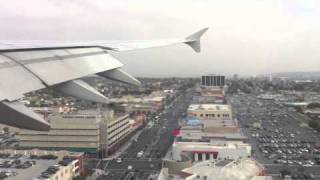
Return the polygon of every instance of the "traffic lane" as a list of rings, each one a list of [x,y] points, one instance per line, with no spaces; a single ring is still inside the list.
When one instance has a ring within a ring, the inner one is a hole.
[[[166,121],[160,121],[159,126],[155,126],[152,128],[146,129],[141,133],[136,142],[132,143],[132,146],[128,148],[122,156],[124,159],[122,163],[111,162],[105,170],[111,170],[115,171],[118,169],[123,169],[121,170],[127,169],[129,165],[132,165],[135,169],[143,171],[150,170],[157,167],[161,168],[161,163],[157,162],[154,166],[153,164],[154,168],[150,167],[150,161],[129,161],[124,160],[127,158],[136,158],[137,153],[144,147],[150,145],[150,144],[154,138],[156,133],[159,132],[160,137],[158,143],[151,148],[158,149],[161,157],[164,156],[171,145],[173,141],[173,137],[171,135],[172,130],[178,127],[178,120],[182,113],[187,109],[188,105],[191,100],[191,94],[188,96],[181,96],[185,98],[178,98],[174,103],[173,107],[166,110],[166,112],[161,115],[161,118],[165,117]],[[156,154],[150,154],[150,157],[160,157]],[[171,140],[167,137],[172,137]],[[161,127],[165,126],[165,128]]]
[[[133,141],[133,142],[129,148],[120,157],[125,158],[132,157],[130,158],[136,157],[138,152],[140,151],[144,151],[148,146],[150,146],[153,141],[154,137],[156,137],[157,132],[161,130],[160,127],[154,127],[147,129],[145,128],[138,138],[137,141]],[[187,100],[179,98],[175,103],[175,106],[179,107],[177,108],[171,108],[166,111],[166,113],[162,114],[161,118],[162,117],[164,116],[167,121],[165,121],[165,126],[171,131],[175,128],[177,128],[178,124],[177,119],[179,114],[185,109],[182,105],[186,103]],[[170,132],[165,134],[167,137],[170,133]],[[164,125],[162,123],[161,121],[160,125]],[[161,138],[159,139],[163,139],[163,137]]]
[[[137,139],[137,141],[133,141],[132,143],[127,150],[123,152],[123,153],[119,156],[123,158],[136,157],[137,153],[145,148],[146,145],[151,143],[152,137],[154,134],[154,130],[150,129],[144,129],[142,133],[141,133]]]
[[[160,159],[154,160],[148,161],[150,160],[142,160],[136,159],[138,160],[123,160],[123,161],[119,163],[115,161],[113,161],[109,162],[109,163],[105,170],[110,172],[111,171],[124,170],[128,170],[128,167],[131,166],[133,170],[148,171],[158,170],[160,169],[162,164],[162,160]]]

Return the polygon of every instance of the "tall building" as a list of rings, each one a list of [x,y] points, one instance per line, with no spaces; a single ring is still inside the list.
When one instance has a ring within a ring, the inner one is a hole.
[[[203,75],[201,78],[201,86],[206,87],[223,87],[225,84],[225,76],[220,75],[216,75],[211,74],[207,75]]]

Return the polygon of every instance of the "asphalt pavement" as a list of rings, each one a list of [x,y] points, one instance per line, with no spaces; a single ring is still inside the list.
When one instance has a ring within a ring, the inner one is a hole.
[[[303,124],[307,124],[310,119],[306,116],[297,112],[290,108],[284,106],[271,100],[263,100],[259,99],[255,96],[246,94],[238,94],[227,97],[233,108],[234,114],[237,118],[242,131],[248,138],[249,143],[252,145],[253,157],[259,162],[264,165],[268,174],[274,176],[279,176],[280,172],[285,169],[296,173],[319,176],[320,174],[320,165],[315,164],[315,160],[320,152],[317,148],[316,145],[320,143],[320,133],[315,131],[312,129],[303,125]],[[253,123],[260,123],[262,127],[258,128],[253,127]],[[303,170],[303,173],[298,172]]]

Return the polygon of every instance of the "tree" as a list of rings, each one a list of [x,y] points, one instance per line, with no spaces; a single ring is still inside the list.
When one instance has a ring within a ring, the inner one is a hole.
[[[316,108],[320,108],[320,103],[316,102],[314,102],[309,104],[308,103],[307,108],[311,109]]]
[[[320,126],[318,121],[316,120],[312,120],[308,122],[309,127],[310,127],[318,131],[320,131]]]
[[[9,132],[9,128],[8,127],[4,127],[3,129],[4,133],[8,134]]]
[[[281,177],[285,177],[287,175],[291,175],[291,173],[288,169],[284,169],[280,171],[280,175]]]

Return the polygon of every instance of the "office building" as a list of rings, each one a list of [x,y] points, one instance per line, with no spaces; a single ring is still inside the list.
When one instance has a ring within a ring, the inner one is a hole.
[[[225,86],[225,76],[220,75],[216,75],[210,74],[209,75],[205,75],[201,76],[201,86],[206,87],[221,87]]]
[[[116,151],[120,146],[129,136],[129,135],[132,131],[131,132],[132,129],[129,122],[130,122],[129,116],[127,113],[126,115],[115,118],[112,118],[108,120],[107,125],[107,147],[108,153],[112,153]]]
[[[57,149],[86,152],[89,153],[96,153],[100,152],[105,153],[116,146],[119,143],[130,133],[129,118],[129,114],[115,114],[114,111],[108,110],[97,110],[84,110],[64,113],[60,111],[60,113],[54,113],[47,117],[51,125],[51,129],[48,131],[21,130],[18,136],[20,140],[20,147],[25,148]]]

